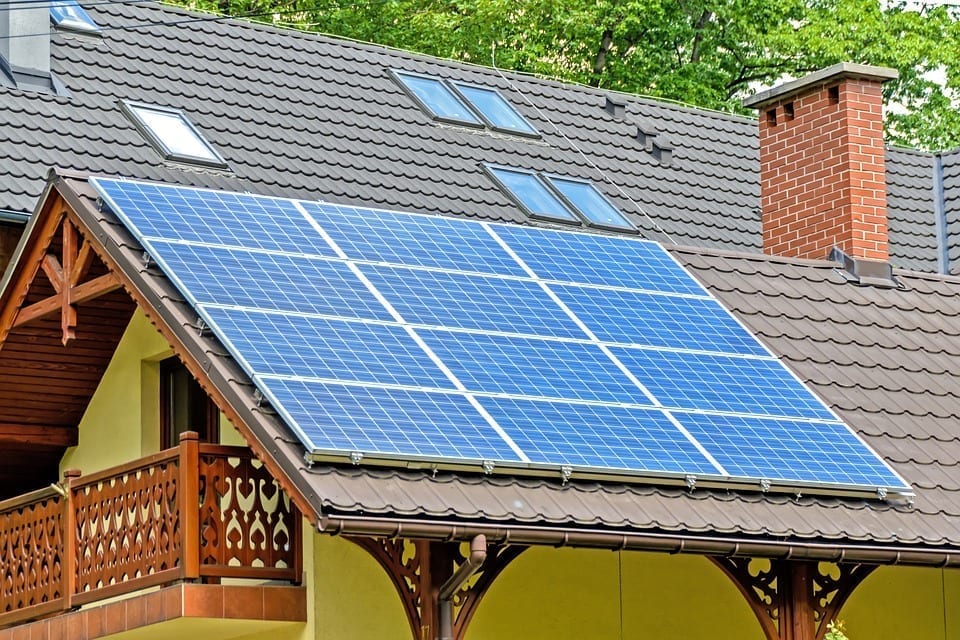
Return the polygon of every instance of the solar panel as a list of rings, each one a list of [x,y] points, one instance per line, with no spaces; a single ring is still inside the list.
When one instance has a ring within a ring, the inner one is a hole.
[[[363,265],[361,270],[407,322],[415,324],[548,336],[584,338],[585,334],[549,297],[535,282],[433,271]]]
[[[613,347],[612,351],[623,364],[640,379],[655,397],[666,406],[685,409],[818,419],[836,421],[832,413],[776,360],[724,355]]]
[[[700,297],[682,297],[670,295],[657,295],[646,292],[602,289],[577,285],[550,285],[557,295],[599,339],[609,342],[634,344],[667,348],[701,350],[758,355],[769,355],[765,348],[712,299]]]
[[[538,277],[565,282],[600,285],[661,292],[708,296],[707,292],[665,251],[656,243],[616,236],[568,231],[549,231],[532,227],[497,225],[496,234]]]
[[[265,375],[311,378],[330,381],[364,382],[417,387],[455,389],[449,379],[403,328],[395,326],[313,316],[304,316],[258,310],[203,306],[202,311],[207,321],[221,330],[221,336],[236,353],[242,354],[248,368]]]
[[[738,487],[842,491],[860,494],[880,489],[909,495],[909,487],[659,245],[633,238],[503,225],[106,179],[91,179],[99,193],[251,377],[313,459],[391,464],[426,463],[471,469],[505,468],[514,471],[680,481],[693,474],[700,481]]]
[[[192,302],[330,315],[340,317],[391,320],[391,316],[373,294],[359,286],[359,282],[346,264],[336,261],[278,253],[257,252],[224,247],[154,241],[150,242],[152,256],[179,285]]]
[[[643,469],[649,472],[698,473],[711,474],[716,469],[675,427],[662,412],[653,409],[629,408],[611,405],[580,404],[508,398],[481,398],[480,402],[530,458],[532,462],[564,464],[595,468],[624,469]]]
[[[439,217],[396,213],[317,203],[303,203],[303,207],[318,223],[348,258],[366,261],[503,275],[524,276],[525,272],[509,254],[480,224],[463,225],[461,220]]]
[[[450,369],[468,390],[483,393],[518,395],[559,399],[572,399],[614,403],[647,403],[641,391],[596,345],[566,341],[439,330],[423,330],[420,334],[428,346]]]
[[[308,447],[313,451],[352,452],[373,452],[393,456],[410,456],[481,461],[488,460],[519,461],[519,457],[481,416],[463,395],[365,386],[346,386],[327,383],[278,378],[265,378],[260,381],[280,412],[288,417],[291,424],[297,425]]]

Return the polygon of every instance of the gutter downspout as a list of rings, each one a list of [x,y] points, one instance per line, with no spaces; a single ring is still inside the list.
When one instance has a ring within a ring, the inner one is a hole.
[[[485,535],[479,534],[472,538],[470,555],[451,577],[440,587],[438,594],[439,640],[453,640],[453,598],[456,593],[477,570],[483,563],[487,556],[487,544]]]
[[[937,256],[938,272],[945,275],[950,273],[947,223],[945,210],[943,164],[942,154],[938,153],[934,157],[933,176],[933,199],[937,248]]]

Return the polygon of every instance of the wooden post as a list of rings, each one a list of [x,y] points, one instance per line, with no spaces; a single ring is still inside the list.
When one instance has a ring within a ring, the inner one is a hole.
[[[62,535],[63,555],[61,564],[62,578],[62,597],[64,610],[70,610],[72,606],[72,599],[76,590],[78,561],[76,556],[77,550],[76,513],[73,497],[73,481],[81,476],[80,469],[67,469],[64,473],[63,487],[65,493],[63,497]]]
[[[199,529],[199,433],[188,431],[181,434],[179,440],[179,455],[178,459],[179,471],[177,494],[178,498],[179,520],[181,524],[181,575],[184,580],[195,580],[199,577],[200,534]]]

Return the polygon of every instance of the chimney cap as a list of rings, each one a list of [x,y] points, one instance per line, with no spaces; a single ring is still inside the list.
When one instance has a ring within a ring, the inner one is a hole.
[[[809,74],[805,76],[759,92],[743,100],[742,104],[746,107],[760,109],[773,102],[779,101],[803,92],[810,87],[825,84],[842,79],[860,79],[877,81],[881,83],[898,78],[898,70],[890,68],[842,62]]]

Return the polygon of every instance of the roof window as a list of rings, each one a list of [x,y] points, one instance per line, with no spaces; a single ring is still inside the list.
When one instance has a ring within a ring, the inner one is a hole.
[[[76,0],[52,0],[49,10],[51,23],[58,28],[73,31],[92,34],[101,34],[100,28],[80,5]]]
[[[495,89],[408,72],[394,71],[396,77],[405,89],[425,111],[438,120],[469,126],[534,137],[539,137],[539,132]]]
[[[547,180],[587,221],[589,225],[597,227],[621,231],[636,231],[635,226],[615,207],[600,193],[592,183],[558,176],[546,176]]]
[[[636,228],[623,213],[613,206],[591,182],[552,174],[546,174],[484,164],[485,169],[502,189],[531,217],[571,224],[581,224],[610,230],[635,232]]]
[[[215,167],[226,168],[227,164],[217,152],[202,136],[181,110],[177,109],[147,104],[123,101],[122,108],[138,128],[165,159],[174,161]]]
[[[491,166],[485,166],[488,172],[505,192],[531,217],[572,224],[580,224],[580,220],[536,174],[528,172]]]

